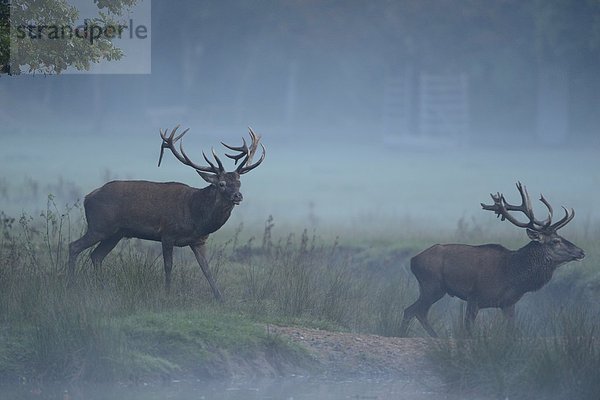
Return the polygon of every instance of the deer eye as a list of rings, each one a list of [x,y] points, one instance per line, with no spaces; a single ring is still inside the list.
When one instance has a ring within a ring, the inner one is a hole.
[[[226,182],[224,181],[219,181],[219,187],[224,188],[226,186]]]
[[[553,240],[552,238],[552,243],[553,245],[557,245],[561,243],[561,239],[559,238],[554,238]]]

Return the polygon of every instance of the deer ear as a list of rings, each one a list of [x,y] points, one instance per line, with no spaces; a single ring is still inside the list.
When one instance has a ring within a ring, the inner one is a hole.
[[[543,235],[540,233],[536,231],[530,229],[526,229],[527,234],[530,239],[534,241],[542,242],[543,240]]]
[[[218,183],[218,179],[216,175],[211,174],[196,170],[196,171],[200,176],[203,179],[207,182],[212,184],[216,184]]]

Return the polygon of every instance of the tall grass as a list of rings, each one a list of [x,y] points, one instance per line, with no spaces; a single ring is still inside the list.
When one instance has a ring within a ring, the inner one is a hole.
[[[273,219],[267,221],[260,240],[242,240],[241,226],[229,239],[211,242],[209,254],[211,269],[227,299],[225,306],[214,305],[211,292],[191,254],[176,252],[171,294],[165,292],[160,247],[138,240],[123,241],[106,259],[100,270],[94,270],[89,259],[89,251],[82,254],[77,265],[75,285],[68,288],[66,270],[68,243],[82,234],[81,211],[78,205],[60,210],[51,196],[45,211],[36,217],[23,215],[17,220],[0,213],[0,334],[4,339],[0,345],[0,377],[35,376],[50,379],[110,379],[116,377],[129,367],[144,370],[175,370],[168,360],[138,349],[131,337],[123,321],[134,315],[196,313],[203,314],[217,309],[217,314],[248,315],[255,321],[305,324],[350,330],[377,331],[381,320],[372,316],[381,314],[375,293],[384,285],[391,297],[396,280],[391,283],[375,269],[363,266],[373,262],[373,255],[352,247],[343,248],[334,240],[323,239],[307,231],[275,237]],[[17,356],[21,348],[27,349]]]
[[[210,311],[215,308],[199,284],[200,278],[195,270],[181,268],[174,275],[178,291],[170,296],[165,293],[161,262],[157,262],[156,251],[135,241],[125,242],[99,271],[95,271],[88,260],[87,254],[83,254],[77,268],[76,283],[72,288],[67,286],[66,267],[68,243],[81,234],[80,211],[76,205],[59,211],[51,196],[45,211],[38,217],[23,215],[17,220],[0,213],[0,339],[0,380],[15,380],[24,377],[39,379],[79,380],[84,379],[117,379],[126,372],[131,376],[148,373],[157,374],[178,369],[168,359],[159,357],[136,344],[140,339],[135,326],[124,326],[124,321],[131,316],[150,312],[165,316],[185,309],[196,315],[207,316],[213,326],[219,326],[223,319]],[[240,327],[249,324],[241,318]],[[190,319],[191,315],[181,315],[181,319]],[[71,220],[72,215],[78,219],[75,225]],[[236,330],[230,330],[228,335],[236,335]],[[226,316],[229,311],[223,310],[222,315]]]
[[[600,322],[597,316],[581,310],[563,309],[546,325],[554,333],[549,336],[539,336],[539,328],[530,321],[519,321],[515,326],[500,319],[480,321],[472,335],[466,337],[461,330],[453,340],[437,340],[428,355],[453,392],[465,397],[478,397],[498,399],[563,399],[588,400],[597,399],[600,392],[600,340],[596,337]]]
[[[261,238],[250,237],[245,243],[231,249],[227,272],[223,277],[232,306],[257,318],[287,324],[302,324],[319,327],[393,335],[398,333],[398,324],[391,326],[389,320],[397,317],[402,307],[415,293],[413,285],[409,283],[406,266],[409,253],[395,248],[373,248],[365,246],[341,245],[338,237],[322,237],[306,229],[278,237],[274,232],[275,224],[271,216],[266,222]]]
[[[244,246],[234,250],[233,257],[237,260],[240,276],[241,302],[249,305],[249,309],[260,314],[268,314],[278,317],[293,318],[322,319],[346,326],[351,318],[348,313],[364,293],[358,281],[350,278],[345,257],[339,254],[336,241],[330,244],[319,244],[316,234],[310,235],[306,229],[297,238],[293,233],[273,243],[272,236],[273,222],[270,217],[265,226],[261,246],[253,246],[254,240],[250,239]]]
[[[0,378],[30,376],[52,379],[115,379],[128,371],[162,374],[178,371],[185,363],[192,348],[207,348],[193,332],[215,338],[208,327],[195,331],[185,320],[202,327],[204,319],[241,341],[253,322],[290,324],[398,336],[403,309],[417,298],[416,282],[408,268],[410,257],[431,244],[459,237],[461,242],[481,242],[483,229],[475,223],[460,221],[455,233],[443,238],[434,232],[411,235],[409,229],[361,239],[319,235],[316,231],[279,232],[273,218],[269,218],[260,232],[245,230],[242,225],[210,240],[209,254],[211,269],[226,299],[225,305],[216,305],[206,282],[190,251],[176,251],[171,294],[165,293],[160,246],[137,240],[123,241],[106,259],[101,269],[95,272],[85,251],[79,258],[75,286],[68,289],[65,270],[68,243],[82,234],[82,211],[78,205],[60,209],[50,197],[45,211],[36,217],[24,215],[15,219],[0,213]],[[468,393],[474,386],[493,396],[518,397],[526,387],[553,393],[576,392],[583,399],[596,388],[598,367],[597,310],[600,247],[596,243],[597,232],[591,226],[577,242],[588,254],[583,263],[562,268],[547,287],[524,298],[517,306],[521,320],[514,328],[502,326],[503,322],[487,318],[485,312],[476,320],[477,334],[464,340],[455,321],[459,308],[456,301],[444,300],[434,305],[431,316],[439,332],[448,332],[452,340],[439,342],[432,355],[446,381],[459,392]],[[175,362],[160,345],[148,343],[149,326],[156,326],[151,340],[172,344],[175,337],[181,339]],[[515,242],[512,237],[491,239],[505,244]],[[188,334],[178,336],[169,326],[179,327]],[[235,334],[231,318],[243,329]],[[576,309],[587,309],[587,316],[572,312]],[[209,357],[207,352],[198,350],[197,357]],[[423,334],[417,326],[411,334]],[[273,342],[264,337],[263,345]]]

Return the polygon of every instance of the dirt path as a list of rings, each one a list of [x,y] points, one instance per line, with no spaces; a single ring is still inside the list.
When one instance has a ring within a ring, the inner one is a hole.
[[[288,338],[292,341],[308,349],[323,367],[322,377],[336,379],[342,378],[389,379],[400,379],[428,389],[443,392],[443,384],[435,373],[431,363],[426,355],[426,348],[432,345],[431,339],[419,338],[396,338],[373,335],[333,332],[306,328],[270,326],[270,331]]]

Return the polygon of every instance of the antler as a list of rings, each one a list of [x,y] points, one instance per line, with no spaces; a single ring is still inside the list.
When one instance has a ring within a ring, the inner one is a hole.
[[[158,164],[160,166],[164,152],[166,148],[170,149],[174,156],[182,163],[193,168],[198,171],[213,173],[217,174],[224,171],[223,165],[215,153],[214,149],[212,149],[212,154],[218,166],[215,166],[207,157],[204,152],[202,154],[205,160],[206,160],[210,167],[201,166],[195,163],[188,157],[183,148],[182,141],[180,143],[178,152],[175,145],[189,130],[189,128],[184,130],[181,134],[175,136],[176,132],[180,125],[177,125],[167,137],[168,131],[160,129],[160,135],[163,141],[161,147]]]
[[[566,213],[565,217],[556,223],[551,225],[553,210],[548,201],[541,195],[540,200],[548,209],[549,213],[548,217],[542,221],[535,219],[532,205],[526,187],[519,182],[516,185],[521,197],[521,205],[511,205],[505,199],[503,194],[499,193],[495,194],[490,194],[495,204],[491,205],[480,204],[484,210],[494,211],[501,220],[507,220],[519,227],[526,228],[540,232],[548,232],[555,231],[564,226],[574,218],[574,211],[572,208],[570,215],[567,209],[563,207]],[[517,211],[524,213],[530,222],[521,222],[508,212]]]
[[[561,228],[565,226],[567,224],[574,218],[575,214],[574,210],[572,207],[569,214],[569,211],[563,205],[562,207],[565,212],[565,216],[560,220],[548,228],[549,230],[556,231]]]
[[[266,152],[265,146],[260,143],[260,135],[258,135],[249,127],[249,133],[252,141],[249,148],[244,138],[242,138],[243,142],[242,146],[234,146],[228,145],[222,142],[224,146],[231,150],[239,152],[239,154],[232,155],[230,154],[224,154],[229,158],[234,160],[236,165],[240,159],[244,158],[236,170],[239,174],[244,174],[255,168],[263,162]],[[255,163],[251,164],[254,155],[257,149],[259,144],[262,148],[262,154],[259,160]]]

